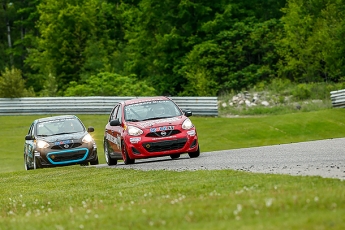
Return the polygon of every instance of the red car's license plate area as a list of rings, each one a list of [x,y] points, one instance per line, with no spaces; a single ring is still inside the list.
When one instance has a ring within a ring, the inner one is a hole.
[[[149,152],[159,152],[172,150],[176,150],[180,149],[184,147],[187,141],[187,138],[182,138],[180,139],[172,140],[156,142],[147,142],[142,144],[143,147]]]

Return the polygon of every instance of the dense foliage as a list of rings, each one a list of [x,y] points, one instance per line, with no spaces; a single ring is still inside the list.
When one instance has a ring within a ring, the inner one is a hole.
[[[212,1],[200,0],[165,0],[38,0],[27,1],[17,0],[2,0],[0,11],[0,72],[18,71],[25,85],[21,95],[15,94],[10,97],[24,96],[29,92],[37,96],[74,95],[144,95],[215,96],[232,90],[237,91],[277,79],[286,79],[298,83],[323,82],[344,82],[345,65],[343,55],[345,48],[345,0],[315,0],[311,1],[295,0],[216,0]],[[3,96],[9,92],[1,92]]]

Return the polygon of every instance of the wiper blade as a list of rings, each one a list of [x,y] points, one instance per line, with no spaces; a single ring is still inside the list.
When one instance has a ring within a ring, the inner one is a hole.
[[[156,117],[150,117],[152,118],[143,119],[142,121],[152,120],[159,119]]]
[[[160,119],[171,118],[173,116],[166,116],[162,117],[158,117],[158,119]]]
[[[139,122],[141,120],[135,119],[128,119],[125,121],[134,122]]]
[[[65,132],[61,133],[57,133],[54,135],[59,135],[70,134],[70,132]]]
[[[162,119],[166,118],[170,118],[172,116],[166,116],[164,117],[155,117],[144,119],[143,121],[151,120]]]

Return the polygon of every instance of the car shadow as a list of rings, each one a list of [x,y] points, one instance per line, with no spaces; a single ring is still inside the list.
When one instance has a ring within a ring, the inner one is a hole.
[[[178,158],[172,159],[169,157],[163,156],[165,157],[158,157],[143,159],[136,159],[135,163],[134,165],[150,163],[160,162],[171,161],[176,161],[189,159],[189,157],[186,153],[186,156],[182,156],[182,155]],[[122,162],[118,162],[118,165],[125,165],[124,162],[120,161]]]

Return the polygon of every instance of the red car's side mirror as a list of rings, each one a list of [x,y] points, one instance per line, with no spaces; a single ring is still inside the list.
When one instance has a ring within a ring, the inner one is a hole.
[[[110,126],[119,126],[120,124],[120,123],[119,119],[115,119],[115,120],[110,121]]]

